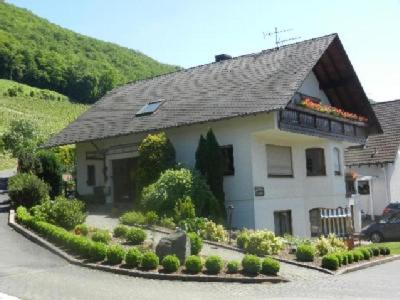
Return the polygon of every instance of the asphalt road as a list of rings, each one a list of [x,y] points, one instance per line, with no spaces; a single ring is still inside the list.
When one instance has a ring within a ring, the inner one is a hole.
[[[301,298],[334,298],[383,299],[400,299],[400,260],[390,263],[345,275],[298,280],[293,282],[281,284],[263,284],[259,285],[212,283],[202,283],[150,280],[117,275],[70,265],[62,259],[28,240],[11,229],[7,224],[7,212],[0,212],[0,292],[18,297],[22,299],[38,299],[42,300],[69,299],[160,299],[164,300],[197,299],[242,299]],[[0,192],[0,202],[6,201],[6,195]]]

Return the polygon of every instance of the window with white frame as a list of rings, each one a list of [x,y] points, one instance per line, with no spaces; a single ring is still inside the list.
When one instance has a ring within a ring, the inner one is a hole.
[[[324,149],[322,148],[308,148],[310,149],[306,149],[306,162],[307,176],[324,176],[327,174],[326,173],[324,151]]]
[[[341,175],[341,159],[340,152],[339,148],[335,147],[334,149],[333,147],[333,156],[334,170],[334,174],[337,175]]]
[[[292,158],[292,154],[291,147],[266,144],[267,160],[267,171],[268,177],[293,177]]]

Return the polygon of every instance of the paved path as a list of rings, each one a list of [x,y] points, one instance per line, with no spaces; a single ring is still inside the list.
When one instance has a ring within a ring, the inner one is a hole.
[[[300,298],[307,299],[312,298],[347,299],[345,298],[372,299],[400,299],[400,289],[399,285],[400,271],[400,261],[396,261],[357,272],[339,276],[324,276],[318,279],[313,278],[309,279],[305,278],[288,283],[280,284],[265,284],[255,285],[245,284],[201,283],[151,280],[112,274],[71,265],[52,253],[33,243],[11,229],[7,224],[7,213],[0,211],[0,291],[5,294],[12,295],[22,299],[38,299],[42,300],[67,299],[159,299],[166,300],[211,299],[225,300],[243,299]],[[6,200],[6,196],[0,194],[0,202]]]

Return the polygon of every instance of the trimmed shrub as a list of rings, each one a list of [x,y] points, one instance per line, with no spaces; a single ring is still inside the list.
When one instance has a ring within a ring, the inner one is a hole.
[[[144,225],[145,223],[145,218],[143,214],[139,212],[133,211],[129,212],[127,212],[122,215],[119,220],[123,224],[132,226],[137,225]]]
[[[380,255],[386,255],[386,248],[382,246],[380,246],[379,249]]]
[[[226,268],[227,266],[227,272],[231,274],[238,273],[240,264],[238,261],[234,260],[228,262]]]
[[[354,254],[350,251],[348,251],[346,252],[348,264],[352,264],[354,261]]]
[[[144,217],[145,221],[145,224],[150,225],[150,226],[155,225],[158,221],[159,218],[158,217],[157,213],[153,211],[147,211]]]
[[[364,259],[364,257],[363,253],[359,250],[353,250],[353,252],[354,262],[358,262]]]
[[[261,268],[261,261],[259,257],[249,254],[251,255],[245,255],[242,260],[242,266],[244,273],[248,274],[249,275],[256,275],[260,272]]]
[[[373,256],[379,256],[380,254],[380,249],[377,247],[371,247],[372,253],[373,251]]]
[[[385,247],[386,252],[385,250],[386,254],[384,255],[390,255],[391,251],[389,247]]]
[[[108,247],[106,255],[107,259],[107,262],[112,265],[114,265],[122,263],[123,259],[125,258],[126,252],[124,248],[122,246],[118,245],[113,245]]]
[[[109,243],[111,239],[111,235],[109,231],[107,230],[98,230],[94,232],[91,238],[92,238],[93,241],[98,242],[105,244],[107,244]]]
[[[129,231],[129,227],[128,227],[124,225],[119,225],[115,227],[113,231],[113,236],[118,238],[119,237],[126,237],[127,232]]]
[[[203,246],[203,241],[201,237],[197,234],[194,232],[190,232],[187,234],[190,240],[191,246],[191,255],[196,255],[200,253]]]
[[[168,255],[164,257],[162,261],[162,265],[165,272],[169,273],[176,272],[180,266],[180,262],[176,255]]]
[[[277,275],[280,269],[280,263],[276,260],[272,258],[268,257],[264,257],[266,258],[262,261],[262,267],[261,272],[266,275]]]
[[[146,232],[143,230],[139,228],[132,228],[130,229],[129,229],[126,235],[126,240],[130,243],[134,245],[138,245],[143,243],[145,241],[146,237]]]
[[[175,229],[176,227],[176,225],[173,219],[173,218],[166,217],[162,217],[159,222],[159,225],[163,227],[165,227],[171,229]]]
[[[102,261],[106,258],[107,252],[107,247],[104,243],[96,242],[91,245],[89,252],[89,257],[92,261],[99,262],[97,261]]]
[[[35,174],[50,186],[50,194],[51,198],[61,195],[63,186],[62,176],[63,172],[63,165],[54,152],[45,150],[40,150],[36,155],[39,163],[39,167],[35,170]]]
[[[322,261],[322,265],[321,263],[322,268],[328,269],[333,271],[338,269],[339,267],[339,261],[336,255],[330,254],[323,256]]]
[[[192,255],[188,257],[185,262],[185,268],[188,273],[195,274],[200,273],[203,267],[203,263],[200,257],[195,255]]]
[[[240,249],[246,249],[248,245],[250,238],[249,232],[247,231],[241,231],[237,237],[236,241],[237,245]]]
[[[248,253],[260,256],[263,256],[277,254],[282,250],[284,246],[283,239],[279,237],[275,236],[274,232],[268,231],[256,231],[250,233],[249,237],[249,241],[247,246],[244,250]]]
[[[315,248],[311,245],[307,244],[303,244],[299,246],[296,251],[296,258],[298,261],[305,262],[310,262],[314,261],[315,254],[316,252]]]
[[[365,248],[360,248],[361,253],[362,253],[364,261],[365,260],[369,260],[371,258],[371,254],[369,250]]]
[[[16,175],[9,178],[8,185],[8,194],[10,198],[12,205],[17,206],[23,205],[28,208],[40,203],[43,200],[47,199],[49,196],[49,186],[42,180],[35,175],[31,174],[21,173]]]
[[[224,265],[222,258],[216,255],[212,255],[214,256],[210,256],[206,259],[205,266],[209,274],[217,274],[220,272]]]
[[[142,258],[143,254],[137,248],[133,247],[128,250],[125,257],[125,261],[128,267],[137,267],[141,265]]]
[[[79,224],[77,225],[76,225],[74,229],[74,233],[78,235],[87,236],[89,232],[88,226],[85,224]]]
[[[152,270],[157,268],[159,264],[159,259],[157,255],[154,252],[150,251],[146,251],[148,252],[144,252],[142,257],[141,266],[144,270]]]

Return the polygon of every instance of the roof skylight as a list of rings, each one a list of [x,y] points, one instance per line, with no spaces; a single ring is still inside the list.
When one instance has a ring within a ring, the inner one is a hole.
[[[162,100],[158,100],[160,101],[156,101],[150,102],[143,106],[135,115],[138,116],[149,115],[153,113],[158,109],[162,102]]]

